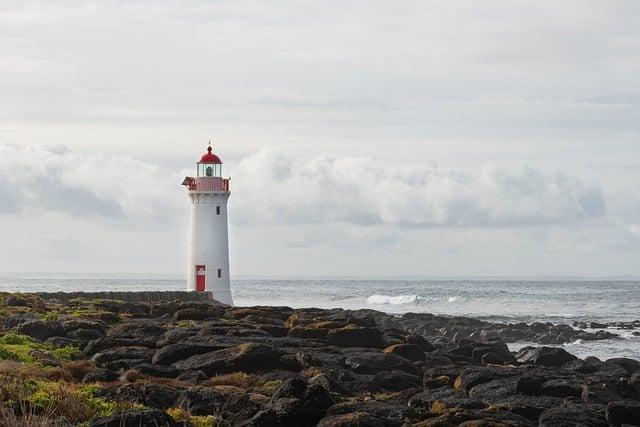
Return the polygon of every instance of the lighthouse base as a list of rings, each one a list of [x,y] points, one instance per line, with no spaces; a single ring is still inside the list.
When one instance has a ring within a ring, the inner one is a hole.
[[[195,293],[206,293],[212,295],[213,299],[223,304],[234,306],[233,298],[230,289],[226,289],[208,289],[204,292],[199,292],[193,289],[188,290]]]

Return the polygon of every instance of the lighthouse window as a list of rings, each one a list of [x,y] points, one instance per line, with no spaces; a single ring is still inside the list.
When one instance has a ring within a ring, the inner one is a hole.
[[[210,166],[206,168],[206,176],[209,177],[213,176],[213,168]]]
[[[222,276],[222,269],[218,269],[217,271],[218,275],[218,278],[221,278]]]
[[[216,214],[219,215],[220,215],[221,211],[221,210],[220,206],[216,206]]]

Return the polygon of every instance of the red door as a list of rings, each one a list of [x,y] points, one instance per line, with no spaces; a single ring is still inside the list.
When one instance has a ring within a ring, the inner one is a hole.
[[[205,266],[203,265],[196,265],[196,290],[200,292],[206,291],[205,290]]]

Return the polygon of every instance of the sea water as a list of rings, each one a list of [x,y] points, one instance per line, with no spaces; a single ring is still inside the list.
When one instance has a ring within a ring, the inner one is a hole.
[[[472,317],[493,322],[529,322],[538,321],[571,324],[575,321],[617,322],[640,319],[640,281],[553,281],[493,280],[376,280],[298,279],[277,280],[271,279],[243,279],[232,281],[232,291],[235,302],[238,306],[259,305],[355,309],[368,308],[395,314],[418,312]],[[185,280],[178,276],[151,277],[147,276],[86,276],[51,274],[17,274],[0,277],[0,291],[21,292],[50,291],[110,291],[183,290],[186,286]],[[621,335],[622,339],[592,342],[578,341],[564,345],[568,351],[581,357],[592,355],[605,359],[612,357],[629,357],[640,360],[640,337],[634,336],[633,331],[608,329]],[[510,346],[516,349],[528,343],[518,343]]]

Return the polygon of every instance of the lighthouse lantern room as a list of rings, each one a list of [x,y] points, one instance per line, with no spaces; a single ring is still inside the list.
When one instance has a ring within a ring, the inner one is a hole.
[[[188,193],[191,204],[191,217],[189,235],[189,253],[187,282],[188,290],[203,292],[207,291],[212,293],[214,299],[226,304],[233,305],[230,284],[228,237],[227,203],[230,195],[230,179],[222,177],[222,162],[209,145],[206,152],[197,163],[196,177],[186,177],[182,183],[188,189]]]

